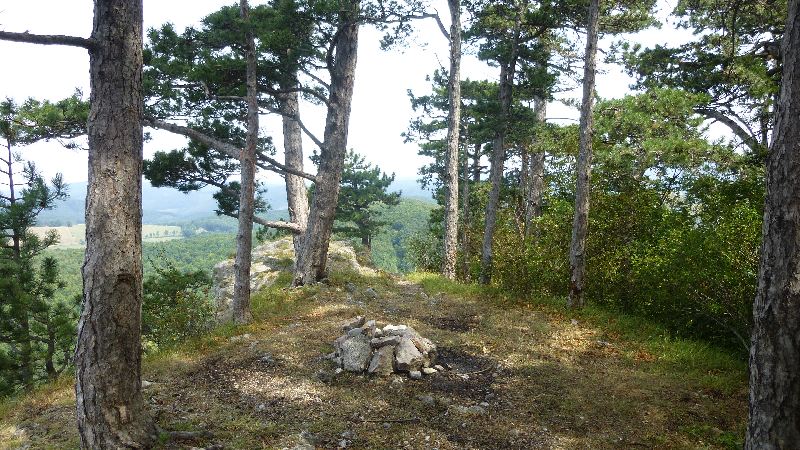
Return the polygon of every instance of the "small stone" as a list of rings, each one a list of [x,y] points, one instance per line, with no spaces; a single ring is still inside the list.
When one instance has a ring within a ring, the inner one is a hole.
[[[383,425],[384,429],[389,429],[391,426],[391,424],[387,422],[384,422]]]
[[[142,380],[142,382],[141,386],[143,389],[151,387],[154,383],[146,380]]]
[[[427,367],[423,367],[422,369],[422,373],[423,373],[426,375],[432,375],[438,372],[435,368]]]
[[[350,430],[346,430],[345,432],[341,433],[341,435],[340,436],[345,439],[352,439],[355,437],[355,433],[354,432]]]
[[[459,414],[466,415],[486,415],[486,410],[481,406],[477,405],[469,406],[454,405],[449,407],[449,409]]]
[[[445,369],[442,365],[438,365],[438,364],[433,366],[437,371],[441,372],[445,371]]]
[[[357,286],[351,282],[347,282],[345,286],[346,290],[351,294],[354,294],[357,290]]]
[[[262,403],[262,404],[257,405],[256,410],[256,411],[261,412],[265,411],[266,409],[266,405]]]
[[[484,401],[485,402],[481,402],[479,405],[485,408],[489,407],[490,405],[489,403]]]
[[[343,439],[338,442],[338,447],[341,448],[346,448],[348,444],[348,441],[345,439]]]
[[[340,367],[337,367],[334,371],[334,372],[336,375],[340,374],[345,370]]]
[[[348,320],[343,323],[341,327],[344,331],[348,331],[354,328],[361,327],[364,323],[366,319],[362,316],[358,316]]]
[[[573,326],[578,325],[579,321],[575,319],[571,319],[571,323]]]
[[[421,395],[417,397],[418,400],[425,404],[429,406],[434,406],[436,403],[435,398],[429,395]]]
[[[401,335],[405,333],[409,328],[405,325],[393,325],[389,324],[383,328],[383,333],[389,335]]]
[[[399,336],[388,336],[386,337],[380,337],[371,339],[370,343],[373,348],[380,348],[386,346],[395,346],[399,344],[401,339]]]
[[[380,328],[376,328],[373,333],[374,336],[376,337],[380,337],[384,335],[384,333],[382,329]]]
[[[351,329],[347,331],[347,335],[348,337],[352,337],[357,336],[363,334],[364,330],[363,328],[357,327]]]
[[[270,365],[275,363],[275,359],[274,358],[271,354],[268,353],[264,355],[258,360],[263,364]]]
[[[364,293],[366,297],[373,300],[378,298],[378,295],[376,291],[371,287],[365,290]]]
[[[409,371],[409,377],[412,379],[416,380],[420,380],[423,378],[422,373],[422,372],[415,370],[411,370],[413,371]]]

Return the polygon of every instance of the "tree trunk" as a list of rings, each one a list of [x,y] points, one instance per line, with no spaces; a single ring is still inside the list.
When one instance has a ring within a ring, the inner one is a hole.
[[[142,283],[141,225],[142,139],[142,0],[95,0],[92,38],[95,44],[90,52],[91,107],[88,122],[89,163],[86,208],[86,255],[82,270],[84,287],[82,313],[79,323],[76,356],[76,389],[78,430],[83,448],[147,448],[154,441],[155,430],[145,409],[141,389],[141,353],[140,338]]]
[[[245,147],[241,152],[240,159],[240,183],[241,183],[238,218],[237,247],[234,265],[235,281],[232,301],[233,317],[234,322],[240,324],[249,323],[252,319],[250,308],[250,274],[252,254],[252,236],[255,198],[255,162],[258,139],[259,122],[258,111],[257,73],[254,38],[252,32],[248,30],[245,54],[246,61],[247,107],[247,133]],[[241,17],[245,23],[249,25],[249,6],[247,0],[240,0]]]
[[[343,4],[343,9],[340,13],[340,24],[331,73],[331,84],[324,136],[324,145],[320,153],[320,163],[305,236],[302,243],[302,250],[298,256],[294,284],[299,285],[317,282],[325,277],[326,271],[327,254],[334,220],[345,157],[354,81],[357,60],[358,24],[355,19],[359,9],[360,1],[354,0]]]
[[[282,95],[280,99],[280,106],[282,114],[285,161],[285,166],[302,171],[303,165],[302,131],[298,122],[290,117],[299,117],[299,95],[296,91]],[[298,176],[286,173],[285,177],[288,208],[290,221],[301,226],[301,233],[293,235],[293,240],[296,259],[301,249],[303,237],[308,220],[309,210],[306,185],[304,179]],[[281,91],[289,91],[296,86],[296,81],[281,86]]]
[[[485,223],[482,252],[480,284],[489,284],[491,279],[493,252],[493,241],[496,224],[500,193],[503,178],[504,164],[506,156],[505,141],[512,99],[512,91],[516,61],[517,44],[515,42],[511,63],[502,63],[501,68],[499,94],[500,108],[500,125],[495,135],[492,147],[491,164],[489,180],[491,184],[491,188],[485,211]]]
[[[586,263],[586,257],[585,253],[588,230],[588,220],[592,151],[593,121],[593,99],[595,83],[595,72],[598,32],[599,0],[591,0],[587,30],[587,41],[585,53],[585,62],[583,86],[583,94],[580,121],[579,153],[577,161],[577,175],[575,208],[570,253],[570,260],[571,276],[568,306],[580,308],[585,304],[584,294]]]
[[[472,182],[475,184],[479,183],[481,175],[482,169],[480,162],[481,156],[481,150],[482,144],[476,142],[475,146],[473,164],[471,168],[472,174]]]
[[[754,325],[750,355],[750,391],[749,420],[745,449],[795,449],[800,441],[800,285],[797,281],[800,273],[800,173],[800,94],[800,0],[791,0],[782,48],[783,70],[781,87],[771,147],[768,157],[766,178],[767,186],[763,230],[763,240],[758,289],[754,304]]]
[[[531,154],[530,159],[528,190],[526,194],[525,223],[525,237],[529,238],[532,230],[531,224],[532,219],[541,217],[542,213],[542,201],[544,190],[544,175],[545,155],[544,151]],[[537,122],[540,126],[544,125],[546,117],[546,100],[537,97],[534,101],[534,112]]]
[[[468,282],[470,280],[469,265],[469,259],[470,255],[469,246],[469,233],[470,219],[469,208],[470,204],[469,197],[469,186],[470,166],[469,161],[468,146],[465,146],[463,165],[463,174],[461,198],[462,206],[462,241],[461,246],[462,250],[463,270],[464,279]]]
[[[444,183],[445,189],[445,222],[442,272],[445,277],[451,280],[455,278],[457,252],[458,212],[458,168],[461,103],[460,68],[461,60],[461,24],[460,19],[461,11],[460,0],[448,0],[451,18],[450,37],[450,66],[448,86],[448,98],[449,104],[447,146],[445,165]]]

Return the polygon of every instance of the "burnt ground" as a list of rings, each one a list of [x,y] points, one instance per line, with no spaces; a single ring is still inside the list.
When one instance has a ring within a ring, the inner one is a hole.
[[[373,285],[380,296],[376,299],[350,294],[340,285],[291,291],[274,289],[255,297],[257,323],[240,329],[224,328],[179,350],[147,357],[143,377],[151,383],[143,392],[159,428],[200,433],[170,440],[165,433],[157,448],[359,448],[517,449],[554,448],[735,448],[746,417],[746,389],[744,371],[700,371],[669,362],[640,343],[628,341],[609,330],[567,317],[564,311],[544,306],[500,306],[486,298],[427,291],[420,284],[385,277],[359,280],[359,290]],[[330,352],[342,321],[359,314],[387,323],[408,324],[438,344],[438,362],[450,369],[417,382],[402,376],[379,378],[345,373],[336,375],[323,355]],[[15,402],[0,405],[0,448],[76,448],[71,380],[66,379]]]

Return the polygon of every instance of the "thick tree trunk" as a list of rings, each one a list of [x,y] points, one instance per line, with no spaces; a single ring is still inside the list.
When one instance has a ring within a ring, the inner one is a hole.
[[[252,255],[252,236],[255,198],[255,163],[259,129],[257,80],[254,36],[248,31],[245,55],[246,60],[247,108],[247,133],[245,147],[241,152],[240,159],[240,193],[238,217],[237,247],[234,265],[235,281],[232,301],[233,319],[235,323],[242,324],[250,322],[252,318],[250,307],[250,274]],[[247,0],[240,0],[241,17],[247,24],[249,20],[249,6]]]
[[[800,285],[797,281],[800,276],[800,121],[800,0],[791,0],[782,50],[783,68],[781,88],[771,146],[767,162],[767,194],[765,204],[762,250],[758,289],[754,305],[754,324],[750,357],[750,393],[749,420],[745,449],[795,449],[800,442]]]
[[[341,22],[333,63],[331,70],[331,84],[324,136],[324,146],[321,150],[319,168],[316,178],[315,190],[309,215],[307,228],[301,251],[298,256],[294,284],[299,285],[317,282],[325,277],[328,248],[333,225],[343,167],[347,149],[347,140],[357,56],[358,32],[359,25],[354,19],[358,13],[360,1],[345,2],[344,10],[339,13]]]
[[[583,94],[580,121],[579,155],[577,161],[577,176],[575,210],[573,224],[570,257],[571,278],[568,307],[581,307],[585,304],[584,295],[586,264],[586,245],[588,230],[588,220],[592,151],[594,91],[595,83],[595,73],[598,32],[599,0],[592,0],[590,4],[587,31],[587,43],[585,53],[585,62],[583,86]]]
[[[542,213],[542,201],[544,190],[544,176],[545,152],[537,152],[530,155],[530,165],[528,175],[528,189],[526,195],[525,220],[525,238],[530,236],[532,229],[531,225],[532,219],[541,217]],[[534,102],[534,111],[538,124],[544,125],[546,117],[546,100],[537,97]]]
[[[451,18],[450,37],[450,66],[448,86],[448,93],[449,107],[447,145],[444,180],[445,190],[445,222],[442,273],[447,279],[454,279],[456,270],[458,219],[458,167],[461,103],[460,69],[461,61],[461,25],[460,21],[461,9],[460,0],[448,0]]]
[[[299,92],[291,92],[280,96],[280,106],[282,114],[285,161],[285,166],[302,171],[303,169],[302,131],[298,122],[291,117],[299,116]],[[285,177],[288,208],[290,221],[301,226],[300,233],[294,235],[293,240],[296,259],[301,249],[303,236],[307,225],[309,210],[306,185],[304,179],[298,176],[286,173]],[[297,86],[295,81],[281,86],[281,90],[288,91]]]
[[[82,313],[78,326],[76,373],[77,421],[83,449],[146,448],[154,441],[155,430],[145,409],[141,389],[141,357],[140,334],[142,287],[141,221],[142,139],[142,0],[96,0],[92,38],[95,44],[90,52],[91,107],[88,123],[89,158],[86,209],[86,255],[82,270],[84,287]]]

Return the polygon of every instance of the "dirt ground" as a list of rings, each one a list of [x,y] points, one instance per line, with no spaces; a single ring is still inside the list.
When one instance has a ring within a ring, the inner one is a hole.
[[[530,306],[499,306],[485,299],[427,291],[411,281],[383,278],[383,282],[366,280],[352,284],[264,294],[260,300],[270,312],[248,327],[221,331],[181,351],[146,358],[144,377],[150,383],[143,392],[160,429],[189,432],[181,438],[164,436],[158,448],[254,449],[259,448],[450,449],[735,448],[746,417],[746,383],[716,383],[714,378],[732,375],[711,373],[701,378],[679,368],[666,372],[661,361],[636,342],[627,342],[602,329],[568,317],[553,308]],[[380,322],[410,325],[439,346],[439,362],[450,369],[418,381],[397,375],[385,378],[334,372],[332,364],[322,356],[330,352],[342,322],[358,314]],[[0,411],[0,448],[76,448],[71,380],[65,380]],[[364,293],[367,286],[375,287],[377,300]]]

